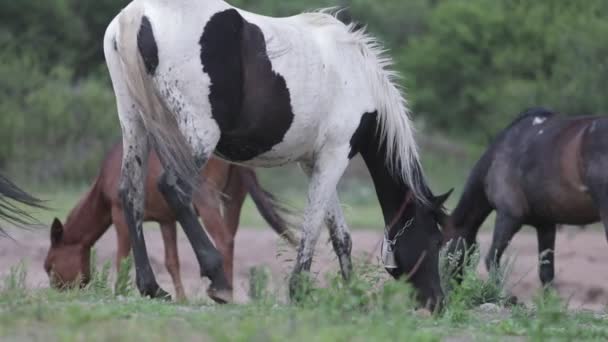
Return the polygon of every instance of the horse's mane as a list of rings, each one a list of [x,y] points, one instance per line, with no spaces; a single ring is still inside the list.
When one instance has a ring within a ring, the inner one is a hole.
[[[549,118],[557,114],[557,113],[549,109],[542,107],[531,107],[518,114],[517,118],[503,131],[508,131],[512,127],[522,121],[531,117],[536,117]]]
[[[34,222],[33,217],[25,210],[19,207],[19,204],[31,207],[43,208],[41,201],[26,192],[22,190],[7,178],[0,173],[0,219],[17,224],[26,224]],[[0,226],[0,234],[5,235],[4,231]]]
[[[355,46],[361,56],[366,75],[370,78],[370,84],[379,114],[378,127],[380,139],[384,141],[386,148],[386,165],[395,178],[399,178],[409,186],[418,200],[425,204],[431,204],[432,198],[428,186],[424,180],[424,173],[420,164],[417,146],[414,137],[415,131],[412,123],[409,118],[410,113],[403,89],[399,84],[400,76],[393,68],[393,60],[386,54],[387,50],[378,38],[368,33],[366,27],[354,22],[345,24],[339,20],[338,16],[343,9],[336,7],[331,7],[300,15],[310,24],[318,26],[332,26],[341,27],[343,30],[337,30],[336,41],[340,43]]]

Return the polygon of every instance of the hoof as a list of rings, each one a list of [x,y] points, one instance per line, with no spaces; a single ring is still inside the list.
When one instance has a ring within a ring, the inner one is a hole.
[[[519,304],[519,300],[517,296],[513,295],[508,295],[505,301],[505,305],[508,306],[516,306]]]
[[[422,308],[417,310],[416,309],[415,314],[416,316],[422,318],[431,318],[433,315],[432,311],[426,308]]]
[[[154,299],[160,299],[162,300],[171,301],[171,295],[160,287],[156,286],[155,288],[144,290],[141,292],[142,296],[147,297]]]
[[[300,303],[309,296],[312,291],[313,286],[313,282],[307,273],[293,274],[289,283],[289,292],[290,300],[294,303]]]
[[[217,303],[220,304],[228,304],[232,303],[233,299],[232,294],[232,290],[230,289],[225,289],[223,290],[217,289],[213,287],[208,287],[207,292],[208,296]]]

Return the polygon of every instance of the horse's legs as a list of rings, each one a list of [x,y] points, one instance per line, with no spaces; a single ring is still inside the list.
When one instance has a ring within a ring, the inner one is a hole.
[[[158,181],[159,190],[175,214],[178,221],[182,227],[193,248],[200,267],[201,276],[206,276],[211,280],[211,284],[207,291],[208,295],[217,302],[224,303],[232,300],[232,289],[224,273],[222,256],[213,244],[205,232],[192,205],[193,192],[192,181],[181,179],[172,170],[171,163],[159,155],[165,171]],[[176,89],[160,89],[171,94],[172,98],[166,102],[176,114],[180,131],[190,146],[194,160],[199,171],[204,168],[219,141],[220,135],[219,127],[209,114],[201,113],[199,109],[206,108],[207,103],[201,101],[206,97],[186,98]]]
[[[234,257],[234,253],[235,237],[239,226],[240,220],[241,210],[247,194],[247,190],[243,183],[238,170],[241,166],[231,165],[229,172],[229,176],[225,190],[227,197],[224,201],[224,207],[225,209],[223,217],[225,228],[223,232],[225,237],[224,241],[226,250],[225,255],[227,259],[225,263],[229,278],[232,284]]]
[[[599,211],[600,217],[604,226],[606,239],[608,240],[608,184],[607,186],[601,187],[599,191],[604,192],[595,196],[597,205],[599,207]]]
[[[233,282],[233,236],[228,231],[228,227],[220,212],[219,203],[216,205],[211,205],[204,203],[196,204],[196,206],[204,225],[205,229],[214,241],[216,247],[222,256],[223,258],[223,268],[227,278],[228,283],[232,286]]]
[[[328,211],[325,220],[330,232],[331,241],[335,252],[339,260],[341,269],[342,275],[345,280],[349,279],[352,272],[351,251],[352,247],[352,243],[348,227],[346,223],[342,209],[340,205],[337,192],[334,192],[330,203],[328,207]]]
[[[121,264],[124,259],[128,257],[131,249],[131,244],[129,235],[128,231],[128,227],[125,222],[124,212],[118,207],[112,207],[112,215],[113,223],[115,227],[117,238],[116,269],[119,273]]]
[[[515,218],[508,214],[497,211],[495,227],[493,234],[493,240],[489,251],[485,259],[486,269],[491,270],[493,266],[499,266],[502,255],[513,237],[521,228],[521,220]]]
[[[546,224],[548,225],[537,226],[537,233],[539,256],[539,275],[541,282],[545,287],[551,284],[554,278],[554,253],[556,233],[556,224]]]
[[[327,212],[325,218],[325,222],[329,229],[330,236],[334,250],[339,260],[343,279],[348,280],[352,272],[351,251],[352,247],[352,243],[349,231],[339,200],[337,191],[334,191],[327,206]],[[304,172],[310,177],[312,176],[312,166],[302,163],[301,166]]]
[[[308,198],[308,203],[304,213],[304,218],[302,232],[302,238],[298,250],[296,261],[290,281],[290,296],[293,299],[300,289],[300,277],[302,272],[308,272],[311,267],[314,250],[320,234],[321,225],[327,212],[328,205],[336,191],[337,184],[348,164],[348,160],[349,146],[341,148],[329,149],[320,152],[314,161],[311,165],[303,165],[304,171],[308,170],[310,174],[310,180]]]
[[[104,50],[108,67],[112,81],[117,103],[118,114],[121,124],[123,140],[123,155],[119,193],[133,251],[136,273],[136,284],[141,294],[145,296],[158,297],[168,297],[167,293],[159,287],[150,265],[142,228],[144,213],[145,182],[146,178],[148,153],[149,153],[148,134],[139,115],[139,107],[131,96],[122,70],[120,58],[115,50],[113,41],[107,34],[104,43]]]
[[[172,279],[176,293],[176,300],[181,301],[186,299],[185,293],[181,278],[179,257],[177,243],[177,228],[175,222],[168,223],[160,223],[161,232],[164,244],[165,256],[165,266]]]

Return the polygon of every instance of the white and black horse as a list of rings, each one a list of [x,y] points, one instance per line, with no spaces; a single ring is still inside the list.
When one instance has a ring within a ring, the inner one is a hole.
[[[304,215],[301,241],[290,284],[291,295],[295,292],[299,273],[310,269],[314,249],[324,220],[329,227],[332,242],[340,263],[343,277],[347,279],[351,272],[351,241],[336,191],[336,186],[351,158],[361,152],[371,173],[387,226],[387,241],[396,250],[394,263],[388,265],[392,274],[397,277],[405,274],[419,291],[421,300],[434,305],[441,296],[437,266],[437,258],[441,237],[437,224],[441,206],[425,184],[419,165],[413,133],[404,98],[393,80],[396,74],[388,69],[391,60],[382,56],[382,49],[371,36],[347,26],[326,13],[308,13],[286,18],[271,18],[245,12],[219,0],[134,0],[110,23],[105,36],[104,49],[115,92],[125,147],[120,189],[133,244],[138,288],[143,295],[166,296],[158,286],[149,263],[141,228],[144,204],[145,159],[151,146],[156,149],[167,171],[159,181],[159,188],[175,212],[195,251],[202,273],[213,281],[207,293],[219,303],[231,300],[219,253],[204,233],[190,205],[194,180],[213,152],[228,161],[256,167],[274,167],[298,161],[310,179],[308,202]]]

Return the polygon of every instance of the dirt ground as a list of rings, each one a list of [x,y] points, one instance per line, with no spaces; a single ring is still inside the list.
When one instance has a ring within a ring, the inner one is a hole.
[[[558,289],[562,297],[569,300],[569,304],[572,309],[581,309],[604,310],[608,304],[608,248],[603,231],[566,229],[558,233],[556,249],[556,277]],[[235,297],[238,302],[247,302],[249,268],[256,266],[266,266],[271,271],[276,290],[284,293],[286,277],[292,264],[293,254],[270,230],[256,229],[243,229],[237,234],[235,266]],[[14,230],[9,230],[15,241],[4,238],[0,239],[0,277],[6,275],[12,266],[23,260],[28,266],[28,287],[48,287],[47,277],[43,270],[42,265],[49,244],[47,232]],[[507,253],[515,258],[513,271],[510,279],[509,290],[523,300],[530,300],[539,288],[536,237],[532,230],[523,230],[515,238]],[[199,279],[197,262],[183,233],[179,236],[182,276],[189,297],[203,297],[207,284]],[[153,268],[162,287],[171,292],[173,288],[168,274],[164,268],[162,241],[158,229],[152,228],[146,230],[147,242]],[[353,232],[354,258],[367,258],[378,264],[378,244],[381,236],[378,232],[357,230]],[[325,232],[320,241],[312,270],[321,274],[337,269],[337,262],[331,250]],[[110,230],[96,245],[99,262],[114,260],[115,236]],[[482,233],[480,238],[483,256],[491,238],[488,233]],[[481,267],[480,272],[485,273]]]

